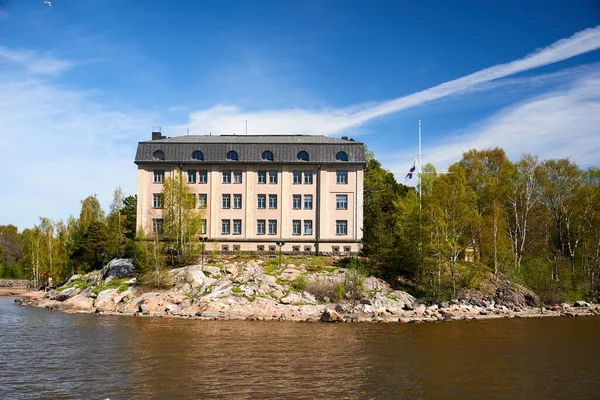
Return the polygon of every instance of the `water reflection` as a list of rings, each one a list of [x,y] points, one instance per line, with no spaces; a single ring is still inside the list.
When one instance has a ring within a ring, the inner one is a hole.
[[[329,325],[323,324],[202,321],[85,315],[69,315],[15,306],[10,299],[0,298],[0,341],[4,350],[0,362],[1,398],[107,398],[115,399],[216,398],[574,398],[597,398],[600,388],[596,376],[600,366],[598,358],[600,318],[488,321],[432,324],[347,324]]]

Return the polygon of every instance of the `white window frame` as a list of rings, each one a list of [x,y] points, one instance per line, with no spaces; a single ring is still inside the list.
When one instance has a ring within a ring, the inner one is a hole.
[[[265,194],[258,194],[257,197],[257,209],[266,209],[267,203],[267,195]],[[261,205],[261,201],[262,199],[262,203]],[[261,206],[262,204],[262,208]]]
[[[336,210],[347,210],[348,208],[348,195],[346,194],[336,194]]]
[[[233,227],[232,234],[235,235],[241,235],[242,231],[242,220],[240,219],[234,219],[233,222]]]
[[[208,171],[206,170],[198,170],[198,183],[201,184],[206,184],[208,180]]]
[[[222,209],[230,209],[231,207],[231,195],[229,194],[222,194]]]
[[[242,207],[242,194],[233,194],[233,208],[236,209],[241,209]]]
[[[271,209],[277,209],[278,204],[277,194],[269,194],[268,197],[268,208]]]
[[[223,219],[221,220],[222,224],[222,228],[221,233],[223,235],[229,235],[231,232],[231,220],[229,219]]]
[[[311,194],[307,195],[304,195],[304,209],[308,210],[312,210],[313,208],[313,195]],[[307,204],[311,205],[309,206],[311,207],[307,207]]]

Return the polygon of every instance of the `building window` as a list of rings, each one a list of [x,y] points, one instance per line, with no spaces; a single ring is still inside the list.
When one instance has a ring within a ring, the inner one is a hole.
[[[207,230],[207,221],[206,219],[202,219],[201,222],[201,234],[206,234]]]
[[[241,250],[241,246],[239,245],[233,245],[233,251],[239,251]]]
[[[274,161],[274,156],[272,152],[270,151],[264,151],[262,154],[262,160],[267,161]]]
[[[266,171],[258,171],[258,183],[261,184],[265,184],[266,182]]]
[[[300,161],[309,161],[309,155],[306,151],[302,151],[297,154],[297,160]]]
[[[344,246],[344,252],[346,253],[350,253],[351,251],[351,247],[349,246]]]
[[[259,252],[263,252],[264,250],[264,245],[257,245],[257,251]]]
[[[304,234],[307,235],[312,235],[312,220],[305,220],[304,223]]]
[[[228,219],[223,219],[222,222],[222,232],[220,232],[224,235],[226,235],[230,234],[230,220]]]
[[[277,184],[277,171],[269,171],[269,183],[272,184]]]
[[[348,161],[348,156],[346,152],[342,151],[341,151],[336,154],[336,160],[339,161]]]
[[[229,161],[238,161],[238,153],[235,151],[229,151],[226,156],[226,159]]]
[[[302,172],[300,171],[293,171],[293,184],[301,184],[302,182]]]
[[[347,235],[347,220],[336,220],[336,235]]]
[[[348,195],[344,194],[338,195],[340,194],[336,195],[336,209],[340,210],[341,209],[345,210],[348,209]]]
[[[229,250],[229,246],[227,245],[222,245],[222,251],[225,252]]]
[[[163,208],[163,195],[160,193],[157,193],[153,194],[153,208]]]
[[[242,182],[242,171],[234,171],[233,174],[233,182],[237,184],[241,184]]]
[[[223,194],[222,197],[222,208],[225,209],[229,209],[230,207],[231,195],[229,194]]]
[[[277,220],[269,220],[268,223],[269,235],[276,235],[277,233]]]
[[[300,235],[301,233],[301,221],[299,220],[293,220],[292,223],[292,234],[295,235]]]
[[[293,209],[301,209],[301,205],[302,201],[301,199],[301,195],[297,194],[299,195],[294,194],[293,197]]]
[[[304,209],[308,209],[308,210],[312,209],[313,203],[313,196],[311,195],[304,195]]]
[[[234,219],[233,222],[233,234],[236,235],[240,235],[242,232],[242,220],[240,219]]]
[[[207,183],[207,179],[208,171],[206,170],[199,170],[198,173],[198,183],[202,184],[206,184]]]
[[[188,170],[187,173],[187,182],[188,184],[192,184],[196,183],[196,170]]]
[[[204,156],[202,152],[197,150],[193,152],[191,156],[193,160],[202,161],[204,160]]]
[[[236,209],[241,209],[242,207],[242,194],[234,194],[233,197],[233,208]]]
[[[277,209],[277,195],[275,194],[269,194],[269,209]]]
[[[153,183],[163,183],[165,174],[165,170],[154,170],[153,173]]]
[[[347,184],[348,182],[348,171],[336,171],[336,183],[339,184]]]
[[[266,231],[266,221],[264,220],[257,220],[257,234],[262,235],[264,235]]]
[[[300,246],[292,246],[292,251],[295,252],[300,252]]]
[[[196,198],[197,198],[195,193],[192,193],[188,195],[188,200],[185,206],[188,209],[192,209],[196,207]]]
[[[206,208],[207,206],[207,194],[198,194],[198,201],[199,203],[198,208]]]
[[[304,171],[304,184],[312,184],[313,182],[313,175],[312,171]]]
[[[304,249],[305,252],[311,252],[312,250],[311,246],[305,246]]]
[[[158,150],[153,153],[153,160],[165,160],[165,156],[163,151],[162,150]]]
[[[163,219],[154,219],[152,220],[153,224],[153,233],[157,234],[159,235],[163,233]]]
[[[332,250],[334,254],[339,254],[339,246],[332,246]]]
[[[225,171],[222,171],[222,183],[227,184],[231,183],[231,171],[227,170],[223,170]]]
[[[272,245],[269,246],[269,251],[271,252],[275,252],[276,250],[276,246]]]
[[[266,207],[266,195],[264,194],[258,194],[257,208],[260,209],[265,209]]]

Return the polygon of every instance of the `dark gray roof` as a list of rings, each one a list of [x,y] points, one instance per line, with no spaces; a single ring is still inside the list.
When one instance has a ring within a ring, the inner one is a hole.
[[[306,164],[307,162],[297,160],[297,154],[301,151],[306,151],[310,158],[308,164],[344,163],[336,160],[336,154],[342,150],[348,154],[348,163],[365,163],[364,143],[323,136],[299,135],[224,135],[219,136],[199,135],[190,135],[139,142],[134,163],[174,163],[197,164],[233,164],[237,162],[226,161],[226,154],[232,150],[237,152],[239,157],[237,163],[256,164],[283,163],[301,163]],[[274,162],[262,161],[262,153],[267,150],[274,153]],[[158,150],[163,150],[166,160],[153,160],[153,153]],[[204,161],[192,160],[191,156],[194,151],[201,151],[204,155]]]
[[[332,137],[312,135],[190,135],[186,136],[171,137],[155,140],[146,141],[140,143],[229,143],[252,144],[290,144],[294,143],[303,144],[346,144],[352,141]]]

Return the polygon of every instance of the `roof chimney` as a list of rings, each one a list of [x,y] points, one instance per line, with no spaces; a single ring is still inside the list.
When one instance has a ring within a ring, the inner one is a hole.
[[[348,140],[348,136],[342,136],[341,139],[344,140]]]
[[[161,133],[161,127],[153,127],[152,130],[152,140],[157,140],[165,138]]]

